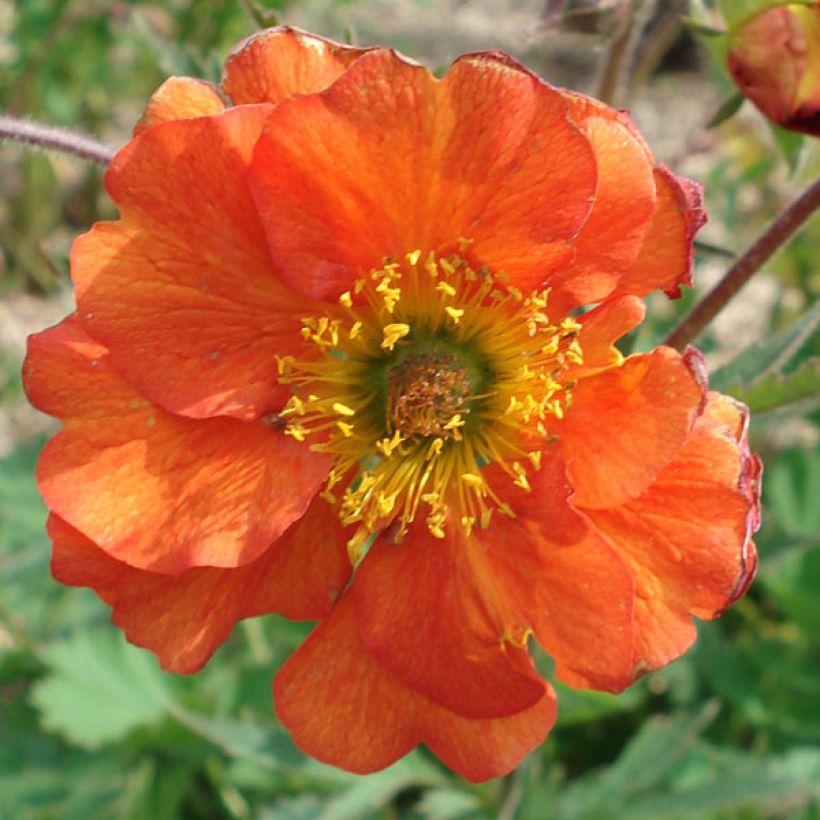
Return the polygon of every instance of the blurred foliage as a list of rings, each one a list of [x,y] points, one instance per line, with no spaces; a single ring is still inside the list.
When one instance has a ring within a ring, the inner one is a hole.
[[[775,285],[761,304],[741,293],[737,327],[753,326],[752,340],[737,350],[713,327],[698,343],[722,362],[713,374],[714,384],[754,406],[753,443],[766,460],[760,575],[747,598],[717,622],[701,625],[698,644],[688,655],[619,696],[559,688],[560,719],[552,737],[507,779],[470,787],[420,749],[380,774],[360,778],[305,759],[275,722],[269,683],[276,667],[303,638],[309,626],[270,617],[242,624],[202,673],[187,679],[163,673],[149,654],[127,644],[109,624],[109,612],[89,591],[63,588],[49,579],[43,508],[33,478],[40,440],[19,441],[0,466],[0,816],[22,820],[57,818],[255,818],[283,820],[359,818],[678,818],[817,818],[820,813],[820,458],[818,447],[820,354],[817,251],[820,233],[816,218],[762,273]],[[116,145],[124,141],[150,93],[170,73],[216,78],[226,50],[254,29],[254,16],[269,10],[287,22],[294,7],[322,33],[342,38],[345,7],[368,5],[337,0],[222,2],[204,0],[137,2],[98,0],[0,0],[0,109],[56,124],[78,126]],[[68,160],[23,152],[15,147],[0,154],[0,296],[9,303],[24,293],[48,300],[66,286],[70,239],[94,221],[114,214],[102,191],[100,171]],[[700,266],[722,269],[820,167],[816,146],[781,145],[766,130],[731,117],[716,129],[701,169],[711,220],[699,257]],[[678,302],[653,301],[650,319],[628,343],[643,350],[658,342],[694,299],[690,290]],[[19,358],[0,349],[0,414],[20,407]],[[703,80],[729,93],[716,46],[704,47]]]

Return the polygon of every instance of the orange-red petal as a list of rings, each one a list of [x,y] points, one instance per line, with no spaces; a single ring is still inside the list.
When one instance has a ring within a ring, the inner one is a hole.
[[[571,407],[563,419],[552,424],[549,430],[559,436],[575,494],[572,502],[577,506],[591,508],[613,507],[641,494],[674,456],[691,429],[703,403],[703,388],[688,362],[671,348],[660,347],[651,353],[631,356],[621,365],[581,380],[573,391]]]
[[[508,476],[495,464],[482,472],[497,494],[515,510],[515,518],[495,516],[488,529],[473,532],[474,552],[481,557],[481,575],[476,571],[476,580],[517,615],[555,661],[557,677],[572,684],[619,692],[635,680],[634,585],[627,563],[567,502],[572,490],[566,479],[565,468],[555,449],[544,452],[540,469],[530,476],[530,493],[513,486]]]
[[[706,221],[706,214],[702,207],[702,187],[693,181],[675,175],[662,165],[658,165],[654,172],[657,195],[654,209],[650,219],[650,224],[638,256],[622,275],[615,289],[615,294],[634,294],[642,296],[656,289],[664,290],[672,299],[680,296],[680,285],[691,285],[691,273],[694,257],[693,242],[695,234]]]
[[[221,113],[224,109],[224,103],[214,87],[206,81],[188,77],[170,77],[152,95],[143,115],[132,131],[135,137],[154,125],[164,122],[210,115]]]
[[[277,104],[294,95],[319,93],[331,85],[355,60],[371,49],[344,45],[293,27],[280,26],[255,33],[238,45],[226,59],[221,86],[235,105],[261,103]]]
[[[273,683],[276,712],[301,749],[320,760],[359,773],[369,773],[388,766],[420,743],[426,743],[445,763],[468,780],[478,782],[503,775],[515,767],[528,752],[543,741],[556,720],[555,694],[547,684],[543,697],[529,709],[504,718],[473,720],[456,715],[404,685],[377,663],[359,638],[352,603],[348,594],[284,664]]]
[[[170,411],[196,417],[228,415],[250,420],[279,407],[290,392],[279,385],[275,355],[300,350],[299,317],[305,314],[305,302],[281,284],[273,270],[264,234],[244,181],[250,153],[271,107],[245,106],[217,116],[164,123],[149,129],[117,155],[106,174],[107,188],[123,214],[120,221],[100,224],[76,241],[72,252],[72,276],[76,286],[80,320],[92,336],[107,346],[117,368],[140,393]]]
[[[624,125],[616,119],[603,116],[589,116],[577,121],[590,142],[596,156],[598,180],[594,203],[589,218],[574,241],[575,258],[570,272],[561,276],[560,287],[574,298],[574,305],[596,302],[612,291],[620,275],[637,257],[646,234],[656,197],[652,160],[646,156],[644,144]]]
[[[504,271],[521,289],[530,289],[558,276],[572,253],[570,241],[587,217],[596,181],[595,159],[588,140],[569,120],[560,94],[506,58],[491,54],[460,59],[440,83],[425,69],[383,49],[362,55],[324,94],[287,100],[275,109],[254,154],[248,179],[266,229],[274,262],[294,288],[316,298],[331,298],[350,288],[354,278],[381,264],[386,256],[400,257],[414,250],[443,252],[457,251],[460,237],[473,241],[469,252],[473,263]]]
[[[377,661],[407,685],[455,713],[472,718],[494,718],[519,712],[534,705],[544,694],[544,683],[536,676],[526,650],[521,648],[525,627],[510,617],[508,602],[495,600],[496,591],[482,564],[482,556],[472,554],[481,549],[454,527],[444,540],[435,539],[423,524],[412,527],[400,545],[381,538],[375,543],[358,569],[352,590],[362,640]]]
[[[570,378],[575,379],[583,378],[605,369],[618,365],[623,361],[623,356],[614,345],[615,342],[641,323],[645,314],[645,305],[640,298],[632,296],[610,298],[598,306],[576,318],[581,325],[578,340],[583,352],[583,363],[572,369]]]
[[[116,560],[58,517],[51,515],[48,528],[53,544],[52,573],[63,584],[93,588],[104,601],[113,607],[112,620],[132,642],[155,653],[164,669],[185,674],[199,670],[230,633],[237,620],[276,612],[292,619],[315,619],[327,615],[351,574],[343,535],[330,505],[317,498],[303,518],[294,523],[274,545],[253,562],[237,568],[196,567],[174,576],[137,569]]]
[[[715,393],[709,393],[709,404],[675,458],[661,473],[645,493],[622,506],[605,510],[586,510],[586,514],[628,562],[636,582],[636,649],[641,672],[659,668],[683,653],[693,641],[696,633],[690,617],[713,618],[745,591],[753,576],[757,558],[750,538],[758,524],[757,512],[759,461],[749,454],[745,439],[745,412],[730,399]]]
[[[264,423],[245,423],[232,419],[193,420],[170,415],[138,394],[116,372],[105,349],[90,339],[71,316],[64,322],[31,338],[24,373],[29,398],[38,408],[63,420],[65,428],[45,445],[37,469],[39,487],[48,507],[115,558],[133,566],[158,572],[179,573],[192,566],[235,566],[253,561],[296,520],[302,516],[326,474],[327,460]]]

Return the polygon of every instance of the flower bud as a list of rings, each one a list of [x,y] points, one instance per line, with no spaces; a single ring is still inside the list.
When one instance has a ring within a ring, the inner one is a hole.
[[[786,129],[820,136],[820,5],[812,7],[796,4],[790,5],[774,8],[756,16],[741,26],[734,35],[729,51],[728,66],[734,80],[744,96],[751,100],[764,115]]]

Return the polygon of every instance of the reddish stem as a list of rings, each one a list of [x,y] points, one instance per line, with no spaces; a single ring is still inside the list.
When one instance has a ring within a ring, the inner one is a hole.
[[[63,129],[47,126],[10,116],[0,115],[0,139],[10,139],[27,143],[48,150],[54,150],[104,165],[109,164],[116,150],[89,137]]]
[[[668,336],[663,343],[681,351],[698,336],[717,314],[764,264],[801,226],[820,206],[820,180],[817,180],[776,218],[756,241],[730,268],[720,281],[691,311]]]

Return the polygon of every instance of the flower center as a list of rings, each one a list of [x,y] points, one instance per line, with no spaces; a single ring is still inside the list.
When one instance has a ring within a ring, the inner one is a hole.
[[[470,413],[466,400],[472,386],[468,378],[467,368],[452,354],[429,351],[420,354],[410,355],[390,368],[387,380],[386,413],[389,432],[416,439],[429,436],[457,439],[461,437],[458,430],[463,414]]]
[[[302,335],[312,354],[299,361],[290,356],[278,359],[280,381],[291,386],[292,396],[280,414],[287,424],[285,432],[300,441],[310,438],[312,449],[329,454],[334,459],[322,497],[336,506],[343,524],[359,524],[347,547],[354,564],[371,536],[390,525],[393,537],[400,540],[410,523],[422,514],[431,535],[444,538],[446,527],[457,526],[469,534],[474,526],[488,527],[493,510],[512,517],[515,513],[486,482],[481,468],[496,462],[518,488],[529,491],[528,473],[539,468],[542,448],[549,437],[549,418],[562,416],[571,396],[571,369],[583,361],[576,334],[580,326],[572,317],[554,323],[547,315],[547,291],[524,295],[485,269],[475,270],[459,255],[439,256],[413,251],[401,264],[390,260],[360,279],[324,315],[304,317]]]

